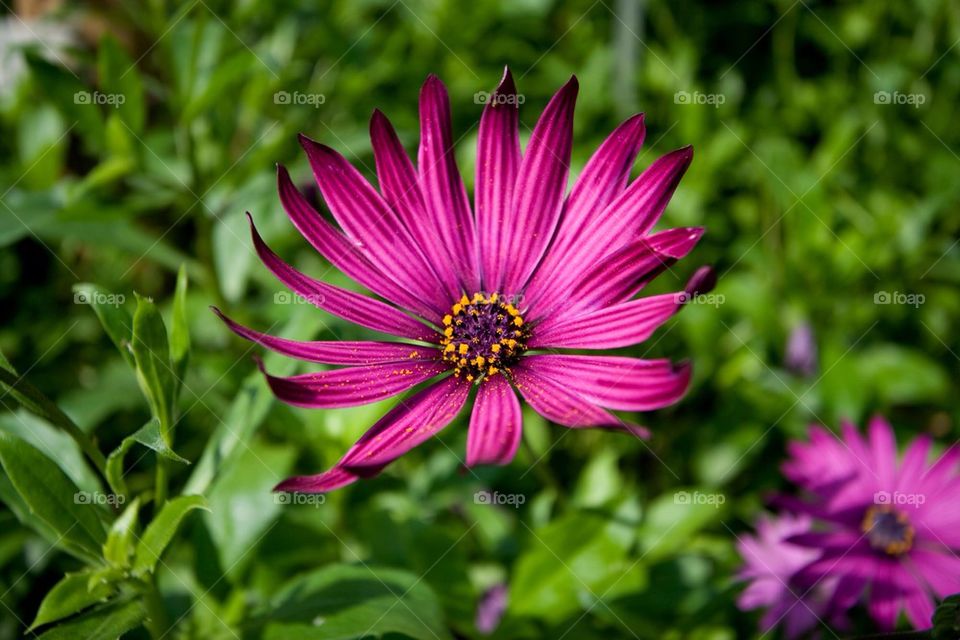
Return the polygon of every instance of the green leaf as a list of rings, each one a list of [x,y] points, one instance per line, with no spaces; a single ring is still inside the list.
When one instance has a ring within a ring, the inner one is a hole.
[[[70,436],[47,421],[24,410],[19,409],[10,413],[0,415],[0,431],[16,436],[34,447],[60,467],[64,472],[82,491],[102,491],[103,487],[102,483],[87,461],[78,445]]]
[[[331,565],[310,573],[287,584],[273,600],[267,616],[269,620],[264,637],[269,640],[283,640],[294,637],[306,640],[341,640],[395,633],[419,640],[442,640],[451,638],[435,593],[419,577],[404,571],[346,565]]]
[[[196,509],[208,510],[206,500],[201,496],[181,496],[167,502],[153,521],[147,528],[136,549],[134,564],[134,573],[153,572],[156,565],[167,546],[173,538],[184,518],[192,511]]]
[[[121,48],[117,40],[109,35],[101,38],[98,61],[100,86],[105,96],[114,98],[108,101],[108,109],[117,109],[126,124],[136,133],[141,133],[145,118],[145,111],[142,81],[134,62]]]
[[[615,521],[606,519],[595,513],[586,511],[574,511],[534,531],[526,531],[528,535],[523,552],[516,562],[510,592],[524,594],[522,598],[511,598],[509,608],[519,616],[533,616],[557,623],[581,609],[585,602],[594,600],[612,587],[622,588],[636,585],[645,579],[644,566],[630,560],[627,553],[632,541],[622,535]]]
[[[142,604],[135,599],[121,603],[114,603],[92,610],[66,623],[59,625],[40,636],[40,640],[73,640],[80,638],[87,640],[115,640],[125,633],[141,625],[146,616]]]
[[[5,434],[0,434],[0,462],[14,487],[32,513],[56,531],[67,548],[87,558],[98,558],[106,537],[99,506],[90,503],[89,494],[83,494],[54,462],[23,441]]]
[[[173,302],[172,324],[170,339],[170,355],[174,370],[178,381],[182,381],[185,375],[186,367],[190,349],[190,339],[186,311],[186,300],[188,285],[188,279],[185,265],[181,265],[178,271],[176,287]]]
[[[242,571],[244,565],[240,562],[280,513],[283,507],[270,490],[288,474],[296,457],[295,449],[290,445],[269,446],[256,441],[246,446],[238,458],[221,473],[207,493],[211,509],[204,517],[222,566],[228,568],[228,574]]]
[[[73,286],[74,303],[87,304],[91,307],[101,323],[108,336],[131,367],[135,367],[134,357],[130,349],[133,335],[133,320],[128,312],[123,306],[124,298],[123,294],[113,294],[93,284],[87,283],[80,283]]]
[[[106,478],[115,492],[125,494],[126,486],[123,478],[125,456],[132,446],[138,443],[154,451],[160,456],[169,460],[189,465],[190,461],[176,454],[167,444],[160,431],[160,423],[156,418],[152,418],[143,427],[133,434],[125,438],[121,443],[108,457],[106,463]]]
[[[158,310],[150,298],[137,295],[137,307],[133,321],[133,352],[137,368],[138,381],[150,404],[153,415],[160,420],[160,431],[164,439],[169,443],[171,437],[173,401],[176,386],[169,358],[169,349],[166,328]]]
[[[112,586],[102,583],[98,584],[92,589],[88,588],[90,575],[87,571],[76,573],[67,573],[46,595],[42,601],[35,619],[30,626],[31,630],[43,625],[67,617],[87,608],[104,601],[113,594],[114,590]]]
[[[103,549],[103,555],[107,562],[116,567],[129,567],[130,559],[133,553],[133,540],[138,522],[139,498],[137,498],[127,507],[120,517],[115,520],[107,536]]]

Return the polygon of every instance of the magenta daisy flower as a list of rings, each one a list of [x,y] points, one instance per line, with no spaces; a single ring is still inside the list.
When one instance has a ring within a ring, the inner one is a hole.
[[[375,402],[429,383],[401,401],[366,432],[332,469],[319,475],[291,478],[276,489],[324,493],[373,474],[453,421],[476,389],[467,438],[466,465],[508,463],[514,455],[522,433],[518,393],[545,418],[570,428],[605,427],[644,436],[645,429],[617,418],[610,410],[649,411],[680,400],[691,378],[689,365],[625,357],[566,354],[561,350],[609,349],[642,343],[683,304],[684,295],[670,294],[634,298],[649,281],[694,248],[703,231],[696,227],[651,232],[693,156],[689,146],[665,155],[630,183],[630,171],[645,134],[642,114],[629,118],[601,144],[567,195],[577,81],[573,78],[549,101],[521,154],[517,94],[508,69],[483,111],[479,127],[474,201],[472,207],[455,162],[449,100],[443,83],[431,75],[419,94],[421,135],[415,167],[384,114],[374,111],[370,126],[379,190],[375,189],[344,157],[329,147],[300,136],[318,185],[336,226],[311,207],[281,166],[278,171],[279,197],[292,223],[322,256],[377,297],[362,295],[311,278],[282,261],[252,228],[254,246],[263,262],[285,286],[325,311],[394,339],[390,341],[293,341],[259,333],[221,316],[234,333],[294,358],[344,367],[285,378],[264,374],[278,399],[308,409],[346,407]]]
[[[843,423],[841,440],[820,427],[812,427],[810,443],[793,442],[790,447],[791,458],[783,467],[784,474],[808,494],[803,499],[784,498],[783,504],[795,512],[807,514],[815,519],[815,530],[790,537],[789,541],[817,551],[818,557],[796,573],[798,582],[809,586],[840,576],[840,597],[865,595],[869,613],[882,630],[893,629],[902,610],[915,628],[930,628],[936,599],[960,591],[960,509],[960,448],[953,447],[930,464],[931,440],[922,435],[908,446],[899,462],[895,437],[889,424],[880,416],[871,419],[865,440],[851,423]]]
[[[743,536],[736,545],[745,564],[738,574],[739,579],[750,582],[736,601],[741,610],[766,609],[759,623],[762,631],[767,632],[779,625],[787,638],[798,638],[816,628],[821,620],[835,617],[835,611],[841,611],[852,602],[839,603],[836,596],[839,578],[829,576],[811,589],[797,583],[796,576],[801,569],[820,557],[819,551],[792,543],[789,538],[810,532],[813,521],[808,515],[783,514],[775,518],[763,516],[756,525],[757,536]]]

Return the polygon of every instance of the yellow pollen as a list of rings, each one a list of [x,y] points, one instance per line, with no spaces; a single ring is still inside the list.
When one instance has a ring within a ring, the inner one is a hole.
[[[454,315],[458,315],[462,310],[463,305],[459,303],[453,305],[452,310],[452,314]]]
[[[470,301],[468,297],[464,294],[459,301],[460,305],[465,306],[469,305]]]
[[[448,326],[451,325],[452,321],[452,315],[448,314],[444,316],[442,321],[444,325]]]
[[[521,317],[517,316],[518,317],[514,317],[513,322],[515,325],[519,327],[523,325],[523,321]]]
[[[469,348],[467,344],[463,343],[459,345],[459,353],[462,355],[467,353]]]
[[[447,338],[452,338],[453,334],[453,327],[449,327],[445,329],[444,334]]]
[[[491,351],[494,353],[499,353],[501,349],[501,345],[499,344],[495,344],[491,345]]]

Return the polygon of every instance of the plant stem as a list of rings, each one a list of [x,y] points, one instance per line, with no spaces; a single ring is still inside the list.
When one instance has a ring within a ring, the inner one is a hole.
[[[144,584],[145,588],[142,593],[144,605],[147,612],[147,617],[145,624],[151,636],[154,640],[158,640],[163,637],[169,629],[169,622],[165,608],[159,591],[156,585],[155,577],[150,575]]]
[[[168,477],[166,460],[158,454],[156,458],[155,493],[154,500],[156,513],[162,507],[166,500],[168,491]]]

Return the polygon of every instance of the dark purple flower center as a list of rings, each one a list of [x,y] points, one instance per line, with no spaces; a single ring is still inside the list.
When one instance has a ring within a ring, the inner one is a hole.
[[[886,505],[869,507],[862,525],[862,529],[866,535],[872,547],[894,556],[902,555],[910,550],[913,543],[915,532],[906,513]]]
[[[525,349],[527,331],[519,311],[515,306],[497,293],[489,294],[475,293],[471,299],[465,295],[453,305],[450,313],[444,317],[443,359],[453,364],[456,377],[465,374],[468,381],[493,375],[514,364]]]

